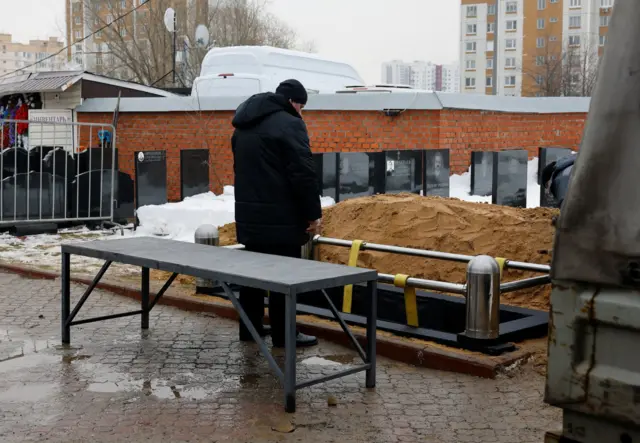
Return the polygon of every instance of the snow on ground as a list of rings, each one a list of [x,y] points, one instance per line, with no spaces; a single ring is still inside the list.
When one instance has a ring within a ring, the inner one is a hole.
[[[181,202],[154,206],[145,206],[138,209],[139,226],[135,232],[130,227],[124,230],[124,237],[143,236],[155,236],[182,241],[193,242],[195,230],[202,224],[211,224],[219,227],[234,221],[234,195],[232,186],[226,186],[221,196],[210,192],[187,198]],[[60,244],[65,242],[123,238],[119,230],[90,231],[86,228],[75,228],[61,231],[56,235],[36,235],[18,239],[8,234],[0,234],[0,260],[6,262],[19,263],[57,271],[60,267]],[[453,175],[450,179],[450,196],[466,201],[491,203],[491,196],[469,196],[470,182],[470,171],[459,175]],[[537,184],[537,158],[528,162],[528,174],[527,207],[539,207],[540,185]],[[96,272],[103,263],[94,259],[72,256],[72,269],[77,271]],[[109,273],[115,272],[119,275],[135,275],[139,270],[128,267],[114,265]],[[322,197],[321,201],[323,208],[336,204],[331,197]]]
[[[483,203],[491,203],[492,199],[492,195],[486,196],[469,195],[471,178],[470,170],[460,175],[452,175],[450,178],[450,197],[460,199],[465,201]],[[534,208],[540,206],[540,186],[537,182],[538,166],[538,159],[534,158],[528,162],[527,169],[527,208]]]
[[[57,235],[42,234],[24,237],[15,237],[7,233],[0,233],[0,260],[4,262],[24,264],[46,270],[56,271],[60,269],[61,260],[60,245],[66,242],[75,242],[95,240],[102,240],[116,238],[122,238],[120,231],[116,232],[110,230],[92,231],[84,227],[60,230]],[[78,256],[71,256],[72,269],[76,272],[84,271],[95,272],[102,266],[102,261]],[[117,273],[121,275],[135,275],[139,271],[125,266],[112,266],[117,269]],[[124,236],[132,236],[132,230],[124,230]]]
[[[232,186],[225,186],[223,194],[219,195],[210,192],[187,198],[180,202],[154,206],[145,206],[138,209],[138,217],[140,221],[140,226],[137,230],[136,235],[148,236],[153,235],[181,241],[193,242],[195,230],[203,224],[211,224],[219,227],[235,221],[234,214],[234,190]],[[321,197],[322,207],[327,207],[336,203],[331,197]]]

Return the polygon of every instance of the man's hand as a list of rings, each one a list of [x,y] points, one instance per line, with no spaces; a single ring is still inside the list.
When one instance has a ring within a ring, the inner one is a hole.
[[[320,219],[313,221],[309,222],[309,227],[307,228],[307,232],[315,235],[316,234],[320,234],[321,232],[322,219]]]

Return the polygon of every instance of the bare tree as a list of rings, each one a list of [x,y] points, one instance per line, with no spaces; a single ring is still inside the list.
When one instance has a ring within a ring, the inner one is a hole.
[[[544,46],[537,48],[535,53],[530,55],[524,66],[521,69],[523,76],[523,80],[528,78],[529,82],[524,82],[525,86],[523,90],[524,95],[539,96],[562,96],[563,53],[561,42],[554,41],[549,35],[540,38]]]
[[[536,51],[521,69],[523,77],[531,79],[522,91],[526,95],[549,97],[562,96],[590,96],[595,84],[599,63],[598,51],[590,41],[588,36],[573,36],[563,42],[553,40],[553,36],[540,37],[540,43],[544,43],[544,47],[538,47]]]
[[[163,20],[167,7],[173,7],[177,14],[176,50],[178,86],[189,86],[199,74],[202,61],[210,47],[254,45],[265,45],[286,48],[294,48],[299,44],[297,36],[293,29],[269,12],[267,0],[158,0],[148,1],[131,12],[130,2],[118,0],[84,0],[85,18],[95,30],[112,23],[94,37],[95,49],[88,54],[95,57],[98,72],[103,74],[147,84],[169,86],[172,82],[173,62],[173,34],[166,30]],[[210,42],[196,40],[195,31],[198,25],[203,25],[209,30]],[[123,19],[113,20],[127,14]],[[312,50],[311,43],[306,43]]]
[[[597,77],[600,60],[598,51],[587,37],[577,41],[569,42],[565,50],[564,56],[563,73],[562,79],[563,83],[562,91],[564,96],[576,96],[589,97],[594,89]]]

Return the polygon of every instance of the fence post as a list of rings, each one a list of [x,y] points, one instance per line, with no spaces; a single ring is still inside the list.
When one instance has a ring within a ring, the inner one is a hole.
[[[213,246],[219,246],[219,234],[217,226],[206,224],[198,227],[195,232],[194,237],[195,243]],[[209,293],[215,286],[215,281],[198,278],[196,280],[196,293]]]

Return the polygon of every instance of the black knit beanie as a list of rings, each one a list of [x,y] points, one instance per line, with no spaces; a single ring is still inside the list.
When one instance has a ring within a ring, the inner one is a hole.
[[[287,99],[299,104],[306,105],[308,97],[307,91],[301,83],[297,80],[293,79],[283,81],[276,89],[276,94],[284,96]]]

